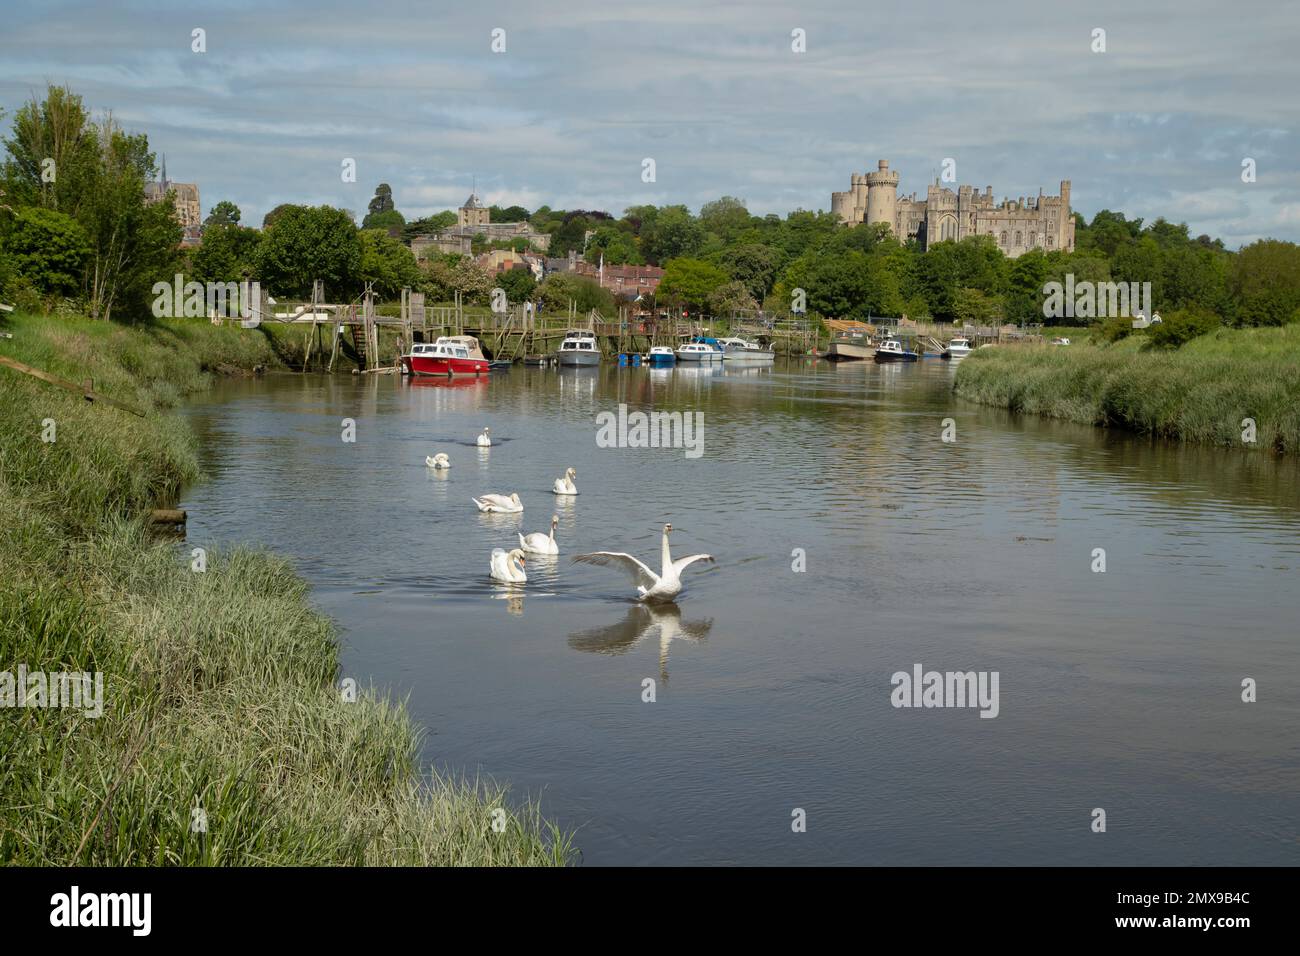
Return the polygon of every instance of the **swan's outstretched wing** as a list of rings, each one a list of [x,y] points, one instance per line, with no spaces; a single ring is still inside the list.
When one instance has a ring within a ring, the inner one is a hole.
[[[573,561],[596,565],[619,568],[632,576],[635,583],[647,589],[659,583],[659,577],[638,559],[628,554],[603,551],[573,556]]]
[[[674,572],[680,576],[681,572],[688,566],[697,561],[701,561],[714,562],[714,558],[710,555],[706,554],[697,554],[679,559],[673,562],[673,566]]]

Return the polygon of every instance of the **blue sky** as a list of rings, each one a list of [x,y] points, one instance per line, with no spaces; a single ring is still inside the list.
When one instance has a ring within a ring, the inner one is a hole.
[[[199,183],[205,212],[221,198],[235,201],[252,224],[278,202],[328,203],[363,212],[377,182],[387,181],[407,218],[461,204],[474,183],[489,203],[621,210],[639,202],[699,204],[725,194],[743,197],[755,214],[830,207],[830,194],[884,157],[902,174],[900,192],[923,191],[947,157],[956,159],[958,181],[1013,197],[1056,192],[1060,179],[1071,179],[1074,207],[1089,216],[1103,208],[1182,221],[1235,247],[1264,235],[1300,241],[1300,68],[1294,46],[1300,34],[1300,5],[1288,2],[959,2],[585,2],[249,2],[5,0],[0,13],[0,107],[9,113],[48,82],[71,85],[97,114],[107,110],[165,154],[171,179]],[[341,182],[342,159],[356,159],[358,183]],[[206,30],[207,53],[191,52],[193,29]],[[791,52],[791,30],[806,31],[807,52]],[[1106,53],[1091,51],[1093,28],[1106,29]],[[1256,160],[1257,182],[1241,182],[1241,162]],[[656,183],[640,179],[645,156],[656,162]],[[490,50],[496,28],[505,30],[505,53]]]

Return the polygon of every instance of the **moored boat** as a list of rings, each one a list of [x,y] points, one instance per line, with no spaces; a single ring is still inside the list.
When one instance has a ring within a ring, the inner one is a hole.
[[[900,362],[917,362],[919,358],[918,352],[904,348],[900,339],[891,338],[884,341],[880,346],[875,349],[874,358],[877,363]]]
[[[594,332],[587,330],[569,330],[556,353],[558,364],[562,366],[595,366],[600,363],[601,355]]]
[[[670,366],[675,364],[677,359],[673,349],[669,346],[655,346],[650,349],[648,356],[648,361],[651,366]]]
[[[972,347],[968,339],[964,337],[954,337],[949,343],[942,355],[944,359],[959,359],[964,357],[972,351]]]
[[[472,336],[443,336],[433,343],[414,343],[409,353],[401,357],[400,362],[404,372],[413,376],[477,375],[489,372],[490,364],[481,351],[477,339]]]
[[[773,350],[739,337],[731,337],[719,340],[719,344],[723,350],[723,357],[725,361],[748,363],[774,362],[775,354]]]
[[[865,328],[856,328],[842,331],[833,337],[825,357],[831,361],[870,360],[874,355],[876,350],[871,340],[869,331]]]
[[[724,354],[716,339],[696,336],[692,341],[684,343],[677,348],[675,353],[678,361],[697,362],[704,363],[721,362]]]

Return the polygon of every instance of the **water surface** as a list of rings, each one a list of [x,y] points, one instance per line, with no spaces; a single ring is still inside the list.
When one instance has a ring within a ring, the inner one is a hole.
[[[1294,864],[1300,861],[1300,624],[1300,476],[1294,463],[1227,450],[1187,448],[1101,430],[1014,416],[953,399],[949,363],[831,365],[801,358],[770,369],[515,369],[487,380],[406,384],[390,376],[281,376],[223,383],[189,414],[202,436],[209,479],[186,497],[193,544],[263,543],[292,558],[343,631],[345,674],[403,695],[427,732],[425,761],[446,773],[489,776],[539,800],[593,864]],[[718,563],[693,565],[676,607],[653,613],[635,604],[629,581],[613,570],[569,563],[569,554],[626,549],[657,568],[661,525],[674,524],[673,553],[711,552]],[[998,671],[1000,715],[986,720],[973,709],[894,709],[890,676],[920,663],[928,670]],[[703,412],[704,455],[692,460],[679,449],[597,448],[595,415],[628,408]],[[548,524],[558,514],[559,560],[531,558],[523,590],[488,580],[488,553]],[[526,504],[522,516],[480,516],[471,495],[516,491]],[[557,499],[550,487],[569,465],[578,470],[579,497]],[[444,450],[452,470],[433,474],[423,459]],[[1259,681],[1258,703],[1241,702],[1242,678]],[[472,443],[486,424],[497,443],[482,453]],[[1095,807],[1107,811],[1107,833],[1090,831]],[[356,442],[341,442],[342,418],[356,420]],[[806,811],[807,832],[791,832],[794,809]],[[1106,550],[1106,573],[1093,573],[1095,548]],[[957,441],[942,442],[943,419],[952,418]],[[642,702],[644,680],[654,680],[656,702]],[[806,572],[793,571],[795,548],[806,554]]]

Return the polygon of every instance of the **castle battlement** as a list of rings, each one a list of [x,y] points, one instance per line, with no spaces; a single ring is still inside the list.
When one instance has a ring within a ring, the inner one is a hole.
[[[832,211],[846,224],[885,223],[901,241],[916,241],[924,250],[931,243],[989,234],[1005,254],[1013,258],[1031,249],[1074,251],[1074,223],[1070,206],[1070,180],[1062,180],[1058,196],[1045,196],[1040,188],[1038,197],[1005,198],[995,203],[991,184],[982,192],[969,185],[959,185],[955,191],[936,180],[927,186],[925,198],[919,200],[916,193],[898,198],[899,172],[889,169],[888,160],[879,160],[876,171],[851,174],[849,191],[832,193]]]

